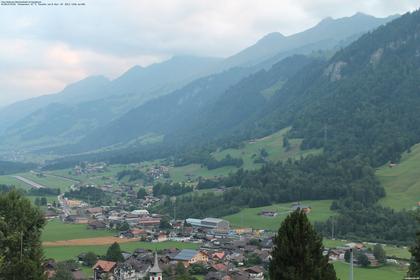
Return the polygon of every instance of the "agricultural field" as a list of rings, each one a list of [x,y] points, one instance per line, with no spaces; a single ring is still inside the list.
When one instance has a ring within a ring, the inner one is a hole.
[[[98,246],[73,246],[51,247],[44,247],[44,253],[45,257],[49,258],[53,258],[58,261],[67,260],[73,259],[81,253],[91,251],[99,255],[105,255],[107,248],[108,250],[109,245],[102,245]],[[132,252],[136,249],[141,248],[145,249],[160,250],[168,248],[189,249],[195,249],[199,247],[199,244],[179,242],[170,241],[158,243],[142,242],[138,242],[134,242],[124,243],[120,244],[121,250],[128,252]]]
[[[289,139],[290,147],[287,151],[283,146],[283,138],[290,128],[286,128],[269,136],[244,143],[243,147],[236,149],[227,149],[213,153],[214,159],[221,160],[228,154],[235,158],[241,158],[244,162],[242,168],[250,170],[259,168],[263,165],[260,163],[255,163],[254,160],[258,158],[262,149],[264,148],[268,154],[268,160],[273,161],[279,161],[286,160],[289,158],[299,158],[311,154],[317,154],[321,152],[321,150],[300,150],[301,139]],[[170,168],[170,173],[172,180],[179,182],[188,180],[189,175],[194,178],[201,177],[209,178],[221,176],[225,176],[232,172],[235,172],[238,168],[231,166],[227,166],[211,170],[198,164],[191,164],[184,166]]]
[[[367,280],[399,280],[403,279],[407,272],[407,269],[392,265],[388,265],[383,267],[375,268],[366,268],[354,267],[354,279]],[[348,279],[349,275],[349,266],[347,263],[339,262],[335,262],[334,265],[337,275],[338,279]]]
[[[104,230],[91,230],[87,229],[86,225],[80,224],[72,224],[64,223],[58,220],[50,220],[46,225],[43,232],[42,237],[42,241],[51,241],[68,240],[75,239],[88,238],[108,236],[112,236],[116,233],[114,231]]]
[[[19,180],[18,180],[10,175],[4,175],[0,176],[0,184],[5,185],[12,185],[19,189],[29,189],[30,187],[29,185]]]
[[[233,227],[251,227],[255,229],[264,229],[273,231],[277,231],[281,223],[290,212],[291,203],[282,203],[264,207],[254,208],[247,208],[243,209],[238,213],[224,217],[224,219],[228,220]],[[334,212],[330,210],[331,200],[321,200],[319,201],[302,201],[301,204],[310,206],[312,210],[308,215],[308,218],[312,221],[324,221],[334,214]],[[278,215],[275,217],[268,217],[259,215],[257,214],[264,210],[277,211]]]
[[[400,163],[392,168],[386,165],[378,169],[376,173],[386,191],[386,198],[381,199],[380,203],[385,206],[387,206],[397,210],[405,209],[409,210],[413,209],[420,200],[420,143],[411,148],[411,153],[404,153]]]

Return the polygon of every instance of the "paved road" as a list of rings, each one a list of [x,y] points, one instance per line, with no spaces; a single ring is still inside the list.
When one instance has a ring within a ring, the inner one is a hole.
[[[27,184],[36,189],[47,188],[46,186],[39,184],[23,177],[19,176],[13,176],[14,178]]]

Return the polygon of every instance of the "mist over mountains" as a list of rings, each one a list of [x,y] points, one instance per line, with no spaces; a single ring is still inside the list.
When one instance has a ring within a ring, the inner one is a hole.
[[[304,66],[328,59],[334,52],[356,40],[363,34],[398,17],[377,18],[359,13],[351,17],[336,19],[327,18],[308,30],[289,36],[284,36],[279,33],[270,33],[251,46],[226,59],[186,56],[174,57],[167,61],[146,67],[135,66],[116,79],[111,81],[102,76],[90,77],[70,85],[58,93],[18,102],[0,110],[2,121],[0,126],[2,150],[26,150],[62,154],[69,154],[93,151],[104,148],[125,148],[131,145],[144,145],[160,143],[180,143],[194,139],[198,142],[207,137],[223,138],[226,131],[237,129],[253,119],[257,119],[264,115],[264,107],[274,99],[282,87]]]

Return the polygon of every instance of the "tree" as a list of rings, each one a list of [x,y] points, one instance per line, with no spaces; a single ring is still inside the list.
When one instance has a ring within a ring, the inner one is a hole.
[[[409,270],[407,275],[410,277],[419,277],[420,275],[420,231],[416,231],[416,241],[414,245],[410,248],[411,257]],[[420,222],[420,216],[417,216],[417,222]]]
[[[42,249],[40,239],[42,229],[45,224],[45,220],[42,213],[38,208],[33,206],[29,200],[23,197],[23,194],[14,189],[9,192],[0,194],[0,249],[2,261],[0,263],[0,279],[29,279],[34,280],[43,279],[42,258]]]
[[[91,267],[96,264],[96,263],[98,259],[97,255],[93,252],[87,252],[84,259],[84,264]]]
[[[120,246],[117,242],[114,242],[108,249],[106,255],[106,259],[109,261],[113,261],[115,262],[122,261],[124,260]]]
[[[72,270],[80,268],[79,267],[79,265],[74,261],[63,261],[65,262],[61,262],[57,263],[57,265],[56,274],[50,279],[53,280],[73,280]]]
[[[47,205],[47,201],[46,197],[41,197],[40,201],[40,205],[42,206],[46,206]]]
[[[350,250],[346,250],[344,256],[345,261],[348,263],[350,262],[351,254]]]
[[[373,253],[376,259],[381,263],[385,263],[386,261],[386,253],[382,246],[380,244],[376,244],[373,248]]]
[[[41,202],[39,197],[36,197],[34,203],[36,206],[41,206]]]
[[[356,257],[357,261],[362,267],[366,267],[370,265],[370,262],[368,258],[365,253],[358,253]]]
[[[130,228],[129,224],[125,221],[124,222],[117,225],[117,230],[122,231],[126,231],[130,229]]]
[[[138,192],[137,193],[137,198],[140,199],[144,199],[147,194],[146,190],[144,188],[140,188]]]
[[[270,279],[287,280],[337,280],[336,274],[332,265],[328,263],[328,256],[322,256],[323,249],[322,238],[316,232],[303,211],[297,210],[289,215],[283,222],[274,240],[274,248],[272,254],[272,259],[269,266],[269,271]]]

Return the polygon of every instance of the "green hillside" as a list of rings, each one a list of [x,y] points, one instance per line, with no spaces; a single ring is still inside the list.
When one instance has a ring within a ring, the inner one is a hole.
[[[283,146],[283,139],[290,128],[286,128],[279,131],[266,137],[245,142],[242,147],[235,149],[227,149],[216,152],[212,154],[215,159],[220,160],[229,154],[234,158],[241,158],[244,163],[241,168],[248,170],[260,168],[263,164],[254,162],[260,155],[261,150],[264,149],[268,153],[267,160],[272,161],[282,161],[291,158],[296,159],[311,154],[318,154],[322,151],[318,149],[301,150],[300,147],[302,140],[300,139],[289,139],[290,148],[286,149]],[[211,170],[198,164],[192,164],[184,166],[171,168],[170,171],[171,178],[175,181],[184,181],[189,177],[195,178],[198,177],[203,177],[208,178],[220,176],[226,176],[230,173],[238,170],[238,168],[231,166],[227,166]]]
[[[398,210],[403,209],[411,209],[416,206],[416,203],[420,201],[420,143],[411,148],[411,152],[403,154],[401,161],[398,165],[392,168],[387,164],[378,169],[376,173],[386,191],[386,197],[380,201],[382,205],[388,206]]]
[[[287,216],[290,212],[291,203],[281,203],[268,206],[253,208],[244,208],[238,213],[224,217],[224,219],[228,220],[233,227],[250,227],[256,229],[263,229],[276,231],[279,227],[281,223]],[[311,221],[324,221],[334,214],[334,212],[330,210],[331,200],[322,200],[318,201],[303,201],[300,203],[311,207],[311,212],[307,215]],[[277,211],[278,215],[275,217],[268,217],[259,215],[257,214],[264,210]]]

